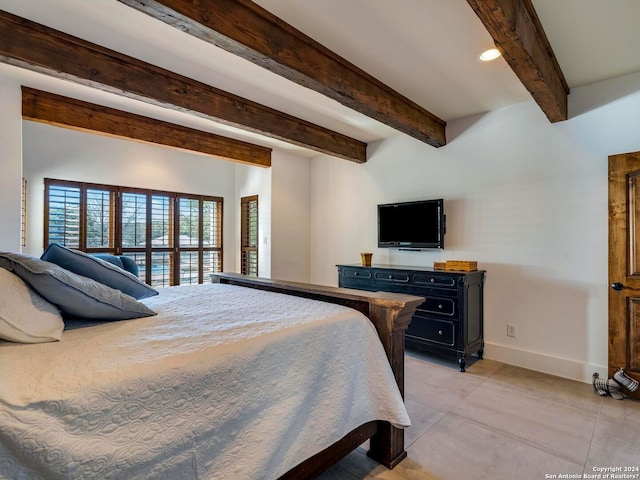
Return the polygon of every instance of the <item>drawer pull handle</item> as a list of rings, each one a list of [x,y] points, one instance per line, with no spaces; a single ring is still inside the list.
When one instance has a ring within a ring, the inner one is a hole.
[[[359,272],[355,272],[354,275],[355,276],[359,276]]]
[[[435,283],[436,279],[435,281],[435,278],[431,278],[430,281],[431,283]]]
[[[443,335],[444,332],[441,330],[439,330],[438,333],[439,335]]]
[[[444,307],[444,306],[443,304],[439,304],[438,307],[441,311]]]
[[[389,279],[393,279],[393,275],[389,275],[388,277]]]

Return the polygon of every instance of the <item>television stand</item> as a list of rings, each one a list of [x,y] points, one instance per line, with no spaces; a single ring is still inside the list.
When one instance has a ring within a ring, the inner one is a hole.
[[[405,346],[433,352],[457,356],[460,371],[464,372],[466,368],[466,359],[474,354],[482,359],[484,350],[483,329],[483,289],[486,271],[482,270],[470,272],[442,271],[427,267],[376,265],[368,267],[355,265],[337,265],[340,287],[371,291],[383,291],[416,295],[425,297],[426,301],[417,307],[405,336]]]

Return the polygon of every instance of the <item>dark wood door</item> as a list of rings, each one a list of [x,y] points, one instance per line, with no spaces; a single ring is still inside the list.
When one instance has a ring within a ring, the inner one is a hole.
[[[622,367],[629,376],[640,381],[640,152],[609,156],[609,345],[608,362],[609,376]],[[640,391],[636,391],[634,396],[640,397]]]

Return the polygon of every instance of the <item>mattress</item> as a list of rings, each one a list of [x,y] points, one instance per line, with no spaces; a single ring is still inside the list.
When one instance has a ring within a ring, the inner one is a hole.
[[[337,305],[275,293],[222,284],[162,287],[158,296],[143,300],[158,316],[115,322],[69,322],[60,342],[32,345],[0,343],[0,479],[274,479],[333,443],[358,426],[372,420],[385,420],[402,429],[411,424],[382,346],[371,322],[358,311]]]

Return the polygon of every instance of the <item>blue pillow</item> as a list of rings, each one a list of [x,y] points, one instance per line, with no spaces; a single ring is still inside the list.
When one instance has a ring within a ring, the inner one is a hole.
[[[77,250],[73,250],[56,243],[51,243],[43,253],[41,259],[58,265],[74,273],[90,278],[129,295],[137,299],[147,298],[159,294],[156,290],[147,285],[134,275],[106,261]]]
[[[134,259],[130,257],[126,256],[120,256],[119,258],[123,265],[124,266],[122,268],[126,271],[130,272],[138,278],[139,276],[139,269],[138,265]]]
[[[137,263],[131,257],[100,253],[91,254],[91,256],[101,259],[119,267],[126,271],[130,272],[137,277],[139,277],[139,268]]]
[[[105,320],[121,320],[156,315],[147,306],[119,290],[111,288],[94,280],[76,274],[54,264],[29,255],[5,252],[0,252],[0,267],[4,268],[15,273],[45,299],[59,308],[63,315],[81,318]]]
[[[101,253],[95,253],[97,254],[92,254],[92,256],[108,262],[120,268],[124,269],[124,266],[122,261],[119,256],[109,254]]]

